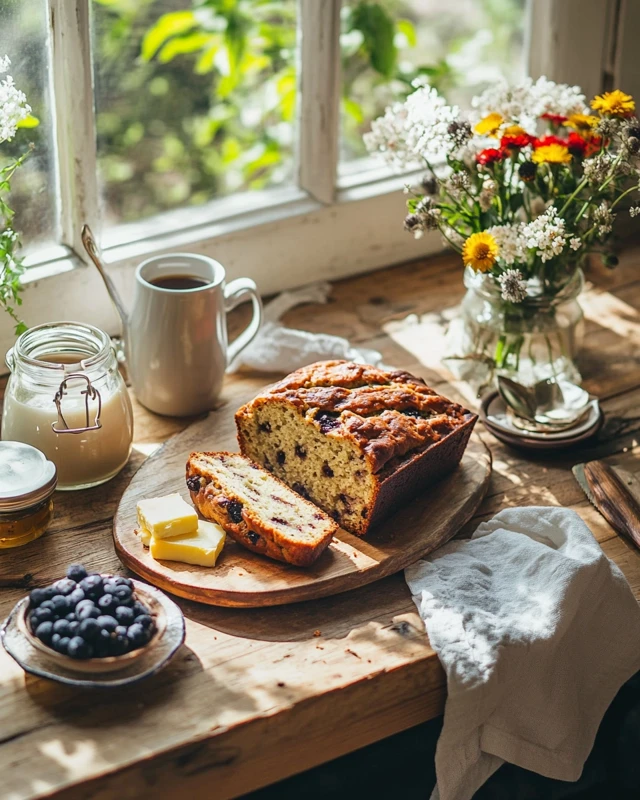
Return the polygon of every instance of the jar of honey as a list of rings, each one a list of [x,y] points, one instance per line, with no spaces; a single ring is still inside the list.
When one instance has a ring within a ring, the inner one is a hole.
[[[0,549],[16,547],[37,539],[45,532],[53,516],[53,501],[52,496],[57,484],[57,474],[55,465],[46,458],[44,454],[32,446],[22,443],[3,440],[0,444]]]
[[[133,412],[127,389],[118,368],[117,358],[109,336],[104,332],[87,324],[72,322],[56,322],[33,327],[20,336],[6,359],[11,372],[4,399],[2,423],[2,439],[28,443],[43,452],[56,466],[59,490],[81,489],[100,484],[115,476],[128,463],[133,437]]]

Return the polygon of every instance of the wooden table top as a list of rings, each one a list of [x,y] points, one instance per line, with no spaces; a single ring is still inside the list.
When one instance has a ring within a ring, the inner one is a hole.
[[[401,574],[340,596],[291,606],[251,610],[219,609],[179,600],[187,621],[187,643],[165,671],[139,685],[106,693],[79,691],[25,675],[4,651],[0,651],[0,772],[3,798],[53,797],[98,799],[193,796],[230,798],[328,760],[442,713],[445,696],[444,674],[426,636]],[[488,495],[462,536],[506,506],[557,504],[575,509],[592,529],[606,553],[622,568],[634,591],[640,597],[640,554],[619,537],[585,499],[569,471],[574,462],[603,457],[631,469],[640,452],[640,248],[625,253],[617,271],[595,270],[583,302],[588,322],[582,369],[586,387],[601,398],[607,421],[597,440],[571,452],[527,457],[500,444],[479,426],[481,435],[492,450],[494,469]],[[458,258],[446,255],[339,282],[328,305],[296,308],[285,317],[290,326],[339,334],[382,352],[386,363],[417,372],[442,393],[471,402],[439,363],[443,330],[463,292]],[[28,587],[45,584],[59,577],[68,563],[82,560],[90,569],[126,574],[112,549],[111,522],[121,493],[146,456],[190,421],[158,418],[136,405],[135,446],[129,466],[111,483],[85,492],[57,494],[57,516],[49,532],[39,541],[0,554],[0,616],[4,617]],[[221,402],[232,404],[249,389],[260,387],[273,376],[229,376]]]

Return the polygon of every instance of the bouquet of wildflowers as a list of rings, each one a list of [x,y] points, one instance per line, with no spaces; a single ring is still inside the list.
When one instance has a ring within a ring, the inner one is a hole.
[[[557,294],[573,278],[587,252],[599,251],[608,265],[616,263],[609,244],[614,220],[624,198],[638,190],[639,175],[640,127],[632,97],[616,89],[593,98],[589,107],[580,89],[541,78],[514,85],[494,85],[472,100],[472,112],[465,116],[457,107],[448,105],[435,89],[422,84],[404,102],[390,106],[365,137],[368,150],[382,154],[392,166],[404,169],[424,167],[428,170],[418,190],[405,187],[411,195],[404,227],[418,238],[428,229],[438,229],[449,244],[461,254],[464,266],[492,282],[502,298],[504,314],[524,314],[527,301]],[[640,215],[640,207],[631,205],[630,216]]]

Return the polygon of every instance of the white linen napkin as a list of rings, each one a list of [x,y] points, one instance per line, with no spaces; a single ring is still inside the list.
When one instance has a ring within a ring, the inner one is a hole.
[[[640,669],[640,608],[619,568],[608,560],[586,525],[575,512],[563,508],[529,507],[506,509],[478,527],[471,540],[452,542],[405,570],[405,576],[432,644],[446,670],[448,689],[443,725],[436,751],[437,785],[430,800],[468,800],[504,761],[564,782],[578,780],[606,709],[623,683]]]
[[[331,284],[327,282],[318,282],[293,291],[285,291],[265,306],[263,327],[254,340],[234,359],[229,368],[229,372],[235,372],[242,369],[263,372],[279,372],[286,373],[320,360],[341,359],[377,365],[381,363],[382,357],[378,351],[354,347],[344,338],[322,333],[315,334],[310,332],[285,327],[278,322],[283,314],[291,308],[304,303],[327,303],[331,288]]]

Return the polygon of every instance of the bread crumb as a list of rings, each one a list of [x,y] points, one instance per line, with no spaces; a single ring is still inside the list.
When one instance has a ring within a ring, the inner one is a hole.
[[[359,659],[361,659],[361,657],[355,652],[349,648],[347,648],[346,647],[345,652],[350,654]]]
[[[318,637],[321,636],[321,631],[319,630],[315,630],[313,634],[314,637]]]

